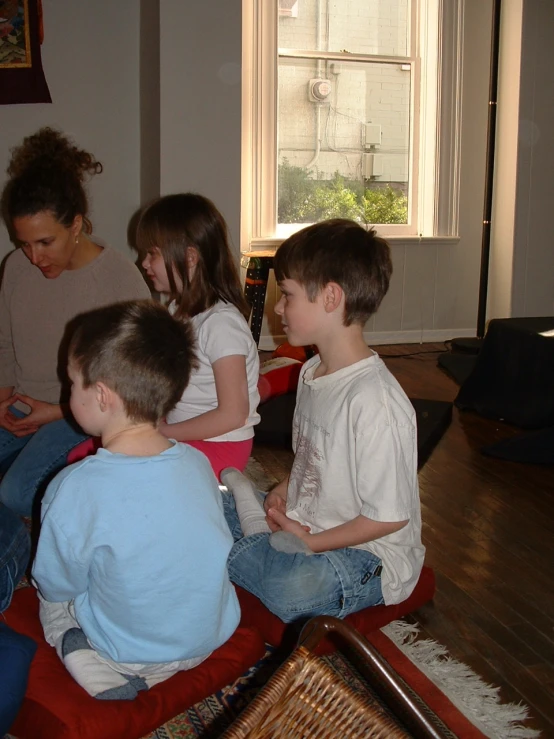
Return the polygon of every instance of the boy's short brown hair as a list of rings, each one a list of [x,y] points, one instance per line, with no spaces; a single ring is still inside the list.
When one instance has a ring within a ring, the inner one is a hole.
[[[152,300],[138,300],[117,303],[80,314],[69,325],[68,361],[74,362],[81,374],[86,388],[101,380],[121,398],[128,417],[134,422],[148,422],[155,425],[171,411],[180,399],[189,381],[191,372],[197,363],[193,330],[189,322],[175,319],[164,306]]]
[[[392,268],[389,245],[383,238],[379,237],[373,229],[367,230],[356,222],[346,219],[332,219],[308,226],[290,237],[278,248],[274,260],[274,270],[277,281],[293,279],[303,286],[310,301],[315,301],[317,294],[330,282],[338,283],[345,293],[345,311],[343,320],[345,327],[355,323],[363,325],[377,310],[388,289]]]

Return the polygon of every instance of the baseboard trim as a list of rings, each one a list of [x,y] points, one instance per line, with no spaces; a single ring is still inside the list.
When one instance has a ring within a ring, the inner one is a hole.
[[[374,346],[386,344],[413,344],[443,342],[448,341],[455,337],[475,337],[475,328],[470,329],[411,330],[406,331],[376,332],[364,332],[364,338],[369,346]],[[286,341],[286,335],[263,335],[260,337],[259,350],[269,351],[273,350]]]

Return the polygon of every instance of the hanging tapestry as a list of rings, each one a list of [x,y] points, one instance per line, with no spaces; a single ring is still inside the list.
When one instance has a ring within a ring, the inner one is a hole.
[[[39,103],[51,103],[51,98],[42,68],[40,45],[42,41],[42,7],[41,0],[0,0],[0,104]]]

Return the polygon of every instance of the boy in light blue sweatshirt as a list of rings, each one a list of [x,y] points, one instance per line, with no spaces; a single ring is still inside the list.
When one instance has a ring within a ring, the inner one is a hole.
[[[164,307],[150,300],[118,303],[79,316],[70,328],[68,374],[72,384],[70,406],[76,421],[88,433],[102,438],[102,447],[96,454],[61,471],[48,486],[42,505],[42,527],[32,575],[41,600],[41,619],[47,641],[54,646],[70,673],[92,695],[100,699],[128,699],[179,671],[198,665],[230,637],[238,625],[240,613],[235,591],[228,577],[226,561],[233,542],[224,518],[220,490],[207,458],[192,447],[166,439],[156,427],[182,395],[195,362],[193,339],[189,325],[173,318]]]

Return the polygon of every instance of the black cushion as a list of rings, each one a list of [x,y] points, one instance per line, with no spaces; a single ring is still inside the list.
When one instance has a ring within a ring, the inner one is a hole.
[[[502,420],[522,428],[535,429],[551,427],[554,423],[554,337],[546,334],[554,329],[554,317],[495,319],[491,320],[474,368],[459,390],[455,405],[462,410],[470,410],[486,417]]]

